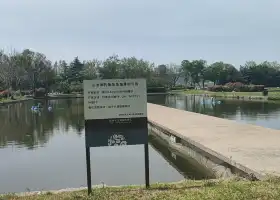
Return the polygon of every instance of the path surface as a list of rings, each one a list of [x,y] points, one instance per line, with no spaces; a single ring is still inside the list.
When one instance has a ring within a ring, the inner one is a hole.
[[[280,175],[280,130],[276,130],[247,124],[240,124],[234,121],[214,117],[191,112],[170,108],[148,103],[148,119],[172,130],[228,158],[261,174],[261,175],[272,174]]]

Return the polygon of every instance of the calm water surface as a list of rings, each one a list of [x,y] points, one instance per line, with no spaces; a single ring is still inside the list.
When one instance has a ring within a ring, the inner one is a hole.
[[[38,103],[32,101],[0,107],[0,193],[57,189],[86,186],[85,146],[84,127],[83,99],[73,99],[69,100],[52,100],[48,102],[41,102],[45,105],[52,104],[54,111],[49,113],[45,107],[40,115],[31,112],[31,106]],[[109,147],[91,148],[92,184],[100,184],[103,182],[108,185],[137,184],[141,184],[145,183],[144,176],[144,145],[136,145],[138,146],[118,147]],[[150,139],[150,178],[151,182],[163,182],[178,181],[184,178],[200,179],[204,179],[211,176],[191,163],[189,161],[172,154],[167,147],[162,145],[153,138]]]
[[[189,96],[177,95],[172,95],[168,96],[166,95],[164,96],[151,96],[149,100],[152,103],[158,104],[170,107],[189,111],[213,116],[238,121],[236,122],[243,123],[252,124],[269,128],[276,129],[280,129],[280,102],[247,101],[224,99],[216,99],[221,103],[215,105],[211,103],[211,99],[206,97],[190,95]]]
[[[53,112],[48,112],[46,107],[40,115],[32,113],[29,108],[36,103],[31,101],[7,106],[0,106],[0,193],[25,191],[30,190],[44,190],[86,186],[85,148],[84,141],[83,99],[74,99],[70,100],[52,100],[48,102],[54,106]],[[244,123],[250,123],[280,130],[280,104],[257,102],[247,102],[224,100],[218,105],[209,104],[208,100],[197,96],[170,96],[158,95],[148,97],[149,102],[176,108],[234,120]],[[99,184],[103,182],[108,185],[139,184],[144,184],[144,147],[140,146],[91,148],[92,180],[93,184]],[[211,176],[198,166],[194,165],[191,159],[185,159],[169,151],[167,147],[151,136],[150,141],[150,176],[151,182],[165,182],[176,181],[186,178],[205,179]]]

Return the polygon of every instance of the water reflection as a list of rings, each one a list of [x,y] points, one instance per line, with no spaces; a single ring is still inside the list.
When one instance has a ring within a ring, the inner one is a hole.
[[[60,101],[56,100],[45,101],[41,102],[43,104],[43,108],[41,112],[37,113],[31,112],[31,106],[39,102],[32,101],[11,105],[4,106],[0,107],[0,148],[3,148],[9,145],[15,145],[19,147],[27,147],[28,149],[32,149],[40,146],[44,146],[49,140],[52,136],[55,130],[59,129],[66,133],[71,129],[75,130],[77,134],[81,135],[83,131],[84,127],[83,106],[83,99],[77,99],[73,100],[64,100]],[[50,112],[47,109],[47,105],[51,105],[54,111]]]
[[[27,187],[32,190],[43,190],[86,186],[85,163],[84,124],[83,99],[68,99],[60,100],[42,101],[43,108],[41,113],[35,113],[31,112],[31,106],[39,102],[32,101],[6,106],[0,106],[0,193],[7,192],[16,192],[25,191]],[[245,102],[239,101],[221,100],[221,104],[214,105],[209,103],[208,99],[196,96],[177,96],[155,95],[147,97],[149,102],[176,108],[239,121],[243,123],[252,123],[271,128],[280,129],[280,105],[264,102]],[[92,155],[92,168],[94,169],[93,184],[99,184],[103,182],[110,185],[133,184],[140,184],[144,183],[144,165],[143,163],[144,153],[142,145],[129,147],[128,151],[126,147],[110,148],[93,148]],[[154,141],[150,141],[153,147],[150,152],[151,182],[168,182],[181,180],[183,178],[195,178],[197,179],[209,177],[206,173],[191,162],[169,151],[167,147],[160,144]],[[49,112],[46,107],[50,104],[53,108],[53,112]]]
[[[15,145],[19,148],[25,147],[28,149],[32,149],[44,146],[54,134],[55,130],[60,130],[63,134],[68,134],[70,129],[79,135],[83,135],[84,125],[84,120],[83,99],[67,99],[63,100],[58,100],[42,101],[43,108],[41,113],[31,113],[31,106],[37,104],[39,101],[31,101],[12,105],[2,106],[0,108],[0,149],[11,145]],[[249,123],[264,126],[269,128],[280,129],[280,104],[274,103],[249,101],[227,100],[219,99],[222,103],[214,105],[208,101],[210,99],[199,96],[161,95],[153,95],[148,97],[149,102],[194,112],[235,120],[244,123]],[[49,112],[46,107],[50,104],[53,108],[53,112]]]
[[[31,106],[39,102],[32,101],[13,105],[0,107],[0,156],[1,160],[0,165],[0,193],[9,192],[20,192],[30,190],[47,190],[86,186],[85,146],[84,131],[84,120],[83,99],[73,99],[69,100],[53,100],[46,102],[42,102],[43,108],[40,113],[35,113],[31,111]],[[103,182],[108,185],[139,184],[144,184],[144,148],[142,144],[128,147],[109,147],[91,148],[92,184],[100,184]],[[151,183],[156,182],[170,182],[182,180],[184,177],[153,149],[150,147],[150,177]],[[53,111],[49,112],[47,108],[48,104],[53,107]]]
[[[150,142],[152,146],[162,157],[166,159],[166,161],[170,163],[177,171],[181,173],[184,178],[189,179],[204,179],[215,178],[213,174],[205,168],[204,167],[199,165],[196,161],[189,157],[183,157],[179,154],[175,152],[173,152],[169,149],[168,144],[158,137],[151,134],[150,137]]]
[[[162,105],[175,108],[194,112],[213,116],[221,118],[224,118],[239,121],[237,122],[254,124],[270,128],[276,129],[280,129],[280,103],[267,102],[257,101],[247,101],[224,99],[215,99],[222,102],[219,104],[212,104],[210,98],[206,97],[191,95],[187,96],[179,95],[167,95],[163,96],[161,100],[159,96],[153,98],[151,102]]]

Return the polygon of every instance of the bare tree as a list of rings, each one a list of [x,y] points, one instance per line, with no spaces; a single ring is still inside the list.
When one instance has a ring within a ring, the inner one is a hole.
[[[169,87],[175,87],[177,82],[178,81],[181,76],[182,78],[183,73],[182,72],[182,68],[179,66],[173,63],[169,63],[171,64],[167,65],[166,71],[168,83]]]

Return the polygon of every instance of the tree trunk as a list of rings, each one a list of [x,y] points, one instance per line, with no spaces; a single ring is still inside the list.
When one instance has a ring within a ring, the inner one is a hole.
[[[35,73],[33,71],[33,84],[32,85],[33,97],[35,97]]]

